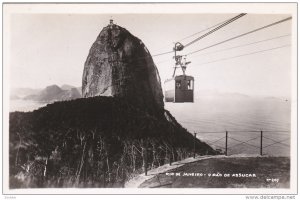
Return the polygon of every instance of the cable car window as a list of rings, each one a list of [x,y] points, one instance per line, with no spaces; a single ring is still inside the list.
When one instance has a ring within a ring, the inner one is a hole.
[[[188,90],[193,90],[193,80],[188,80],[187,83]]]
[[[176,89],[180,89],[181,87],[181,80],[176,80]]]

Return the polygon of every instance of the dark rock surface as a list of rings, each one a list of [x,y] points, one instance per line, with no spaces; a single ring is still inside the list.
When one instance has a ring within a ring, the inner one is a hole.
[[[163,110],[164,104],[160,78],[156,67],[149,52],[143,42],[125,29],[116,25],[112,24],[103,28],[90,50],[84,66],[82,85],[82,97],[105,96],[113,96],[125,98],[133,103],[138,107],[151,111],[156,110]]]

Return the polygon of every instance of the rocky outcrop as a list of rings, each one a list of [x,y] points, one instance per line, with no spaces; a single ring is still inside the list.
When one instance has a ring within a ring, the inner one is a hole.
[[[82,97],[105,96],[113,96],[125,98],[129,101],[134,103],[138,107],[149,111],[158,110],[163,110],[164,105],[160,79],[157,69],[148,50],[141,40],[134,36],[128,31],[121,27],[111,23],[101,31],[96,40],[93,44],[90,50],[84,66],[82,85]]]

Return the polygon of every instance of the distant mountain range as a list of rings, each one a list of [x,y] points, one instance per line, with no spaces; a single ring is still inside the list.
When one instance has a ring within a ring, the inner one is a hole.
[[[60,87],[56,85],[47,86],[47,87],[43,89],[21,88],[16,88],[11,90],[10,100],[30,100],[49,103],[57,101],[62,101],[80,98],[82,97],[81,87],[77,87],[65,84]],[[249,100],[254,97],[239,93],[224,93],[214,90],[199,90],[195,92],[195,100],[211,99],[226,100]],[[276,97],[267,96],[259,98],[261,99],[269,100],[286,101],[290,100],[290,98],[282,97]]]
[[[65,84],[60,87],[62,90],[70,90],[73,88],[79,89],[78,90],[81,94],[81,87],[76,87],[71,85]]]
[[[247,95],[242,93],[234,92],[221,92],[214,90],[199,90],[194,92],[195,98],[195,100],[202,100],[206,99],[213,100],[238,100],[242,101],[253,100],[259,100],[280,101],[289,101],[290,99],[290,97],[278,96],[267,96],[260,95],[262,96],[256,95]]]
[[[42,89],[38,89],[26,88],[15,88],[11,90],[10,99],[21,99],[29,95],[35,94],[39,93]]]
[[[57,101],[63,101],[81,98],[81,87],[77,88],[73,86],[69,85],[63,85],[60,87],[56,85],[52,85],[42,89],[21,88],[12,89],[10,96],[11,101],[12,100],[20,99],[27,100],[31,100],[41,102],[45,102],[49,103]]]

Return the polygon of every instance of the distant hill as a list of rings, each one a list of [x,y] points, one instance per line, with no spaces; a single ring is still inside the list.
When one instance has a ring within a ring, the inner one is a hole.
[[[75,89],[77,89],[81,96],[82,96],[82,87],[78,87]]]
[[[225,93],[221,95],[219,95],[225,98],[234,99],[240,98],[241,99],[247,99],[251,97],[249,96],[244,94],[238,93]]]
[[[130,178],[134,173],[141,173],[145,167],[150,169],[172,161],[179,160],[193,155],[193,146],[199,155],[216,154],[214,150],[205,143],[194,139],[193,135],[183,128],[168,111],[150,114],[138,108],[124,99],[112,97],[90,97],[50,104],[33,112],[16,112],[10,113],[9,125],[10,153],[10,188],[35,187],[123,187],[124,182]],[[61,92],[58,87],[52,86],[47,89],[47,94]]]
[[[219,97],[217,96],[221,97],[225,97],[240,98],[250,98],[250,96],[242,93],[234,92],[220,92],[216,90],[199,90],[195,91],[195,93],[196,98],[197,97],[206,96]]]
[[[76,87],[71,85],[65,84],[60,87],[62,90],[69,90],[73,88],[77,88]]]
[[[18,100],[22,98],[16,95],[10,95],[10,100]]]
[[[288,97],[275,97],[269,96],[264,98],[265,100],[274,101],[290,101],[290,98]]]
[[[36,94],[29,95],[23,98],[26,100],[32,100],[42,102],[47,102],[62,101],[80,98],[81,96],[77,89],[75,87],[71,87],[70,89],[64,90],[59,87],[60,86],[54,85],[52,85],[47,87],[38,93]],[[70,87],[65,86],[64,88],[68,88]]]
[[[247,95],[240,93],[229,93],[231,92],[225,93],[212,90],[201,90],[199,91],[195,91],[194,96],[195,94],[195,100],[209,99],[212,100],[232,100],[247,100],[251,99],[251,97]]]
[[[22,98],[29,95],[34,95],[38,94],[41,90],[41,89],[23,88],[14,88],[10,90],[10,97],[15,97],[13,98],[19,97],[17,98]]]

